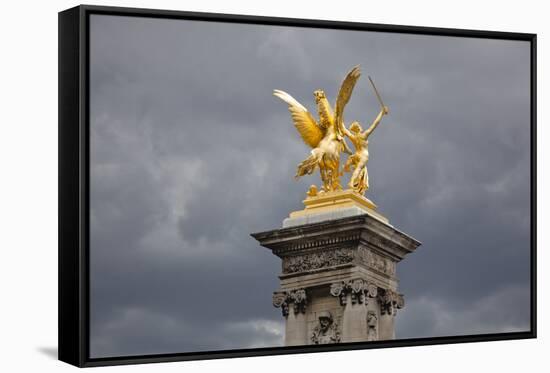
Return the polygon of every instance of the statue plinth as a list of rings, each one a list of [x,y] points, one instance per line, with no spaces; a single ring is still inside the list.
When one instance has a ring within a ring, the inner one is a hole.
[[[395,338],[394,319],[397,309],[404,307],[404,298],[397,290],[396,264],[419,246],[420,242],[396,229],[381,215],[374,211],[375,205],[362,196],[363,200],[356,198],[359,194],[345,191],[310,197],[304,201],[305,209],[291,214],[283,224],[282,228],[251,235],[282,260],[282,272],[280,276],[280,289],[273,293],[273,305],[281,308],[286,321],[285,345],[302,345],[390,339]]]
[[[357,192],[350,190],[344,190],[342,191],[335,191],[318,194],[314,196],[310,196],[303,201],[305,208],[302,210],[291,212],[288,218],[283,221],[283,227],[302,225],[310,223],[358,215],[367,214],[389,225],[389,220],[377,211],[377,206],[370,200]]]

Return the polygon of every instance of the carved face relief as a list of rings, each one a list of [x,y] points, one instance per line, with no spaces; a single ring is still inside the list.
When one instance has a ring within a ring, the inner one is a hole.
[[[318,325],[314,329],[311,338],[311,342],[314,344],[322,344],[339,343],[341,339],[338,325],[333,319],[332,315],[328,311],[324,311],[319,314],[318,321]]]
[[[367,340],[370,341],[378,340],[378,318],[375,311],[368,311],[367,316],[367,328],[368,326],[367,335]]]
[[[283,292],[275,292],[272,299],[273,301],[273,305],[278,308],[279,307],[281,307],[284,302],[286,302],[287,295]]]
[[[326,332],[330,326],[332,322],[329,318],[319,318],[320,330],[324,332]]]
[[[378,319],[375,311],[368,311],[367,320],[367,324],[370,326],[376,326],[377,324]]]

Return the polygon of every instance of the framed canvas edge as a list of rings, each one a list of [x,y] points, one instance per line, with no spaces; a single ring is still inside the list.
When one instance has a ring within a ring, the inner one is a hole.
[[[58,356],[59,360],[80,367],[85,367],[243,357],[365,349],[513,340],[535,338],[537,334],[536,285],[536,132],[537,87],[536,82],[536,34],[479,30],[472,30],[304,19],[193,12],[167,10],[81,5],[59,12],[58,17],[58,96],[59,181],[58,198],[58,232],[59,236],[58,251]],[[102,358],[91,358],[89,342],[89,226],[88,222],[89,204],[89,68],[88,64],[89,38],[89,18],[91,14],[183,19],[208,21],[338,29],[481,38],[530,41],[531,65],[531,111],[530,120],[531,162],[531,282],[531,329],[524,332],[402,339],[385,341],[348,343],[326,346],[277,347],[152,355],[138,355]]]
[[[86,122],[85,117],[85,95],[83,91],[86,81],[82,75],[85,70],[83,64],[83,30],[82,15],[85,10],[81,7],[74,7],[58,14],[58,184],[58,339],[58,359],[76,366],[84,366],[87,335],[84,329],[87,319],[83,312],[88,306],[84,303],[87,296],[86,279],[87,275],[85,253],[85,215],[88,207],[83,205],[86,201],[85,158],[84,129]]]

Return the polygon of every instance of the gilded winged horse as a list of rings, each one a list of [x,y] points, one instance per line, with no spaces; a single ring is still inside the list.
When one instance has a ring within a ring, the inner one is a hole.
[[[344,109],[350,98],[354,87],[360,76],[360,68],[356,65],[346,76],[341,86],[337,97],[334,114],[323,90],[317,90],[313,93],[319,117],[318,123],[311,113],[302,105],[286,92],[279,90],[274,90],[273,94],[287,103],[294,124],[305,143],[313,148],[309,156],[297,166],[296,178],[313,173],[317,167],[319,168],[324,192],[341,190],[339,163],[341,151],[351,154],[344,139],[345,129],[343,118]]]

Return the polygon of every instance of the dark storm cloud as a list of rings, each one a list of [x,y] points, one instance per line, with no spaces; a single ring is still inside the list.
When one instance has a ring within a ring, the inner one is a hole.
[[[379,109],[365,76],[371,74],[391,111],[371,140],[369,168],[371,187],[369,195],[395,226],[423,242],[422,248],[401,263],[398,272],[408,305],[398,316],[398,337],[449,335],[528,329],[529,220],[529,45],[521,42],[195,22],[102,16],[91,16],[91,287],[91,340],[93,357],[281,345],[283,332],[280,311],[270,305],[271,292],[277,288],[281,261],[249,237],[249,233],[278,227],[290,211],[299,209],[307,186],[318,181],[316,176],[292,181],[296,164],[307,156],[308,148],[299,140],[284,104],[270,95],[273,88],[283,89],[312,109],[312,90],[324,88],[332,102],[345,71],[361,63],[364,73],[346,110],[347,120],[360,120],[366,127]]]

